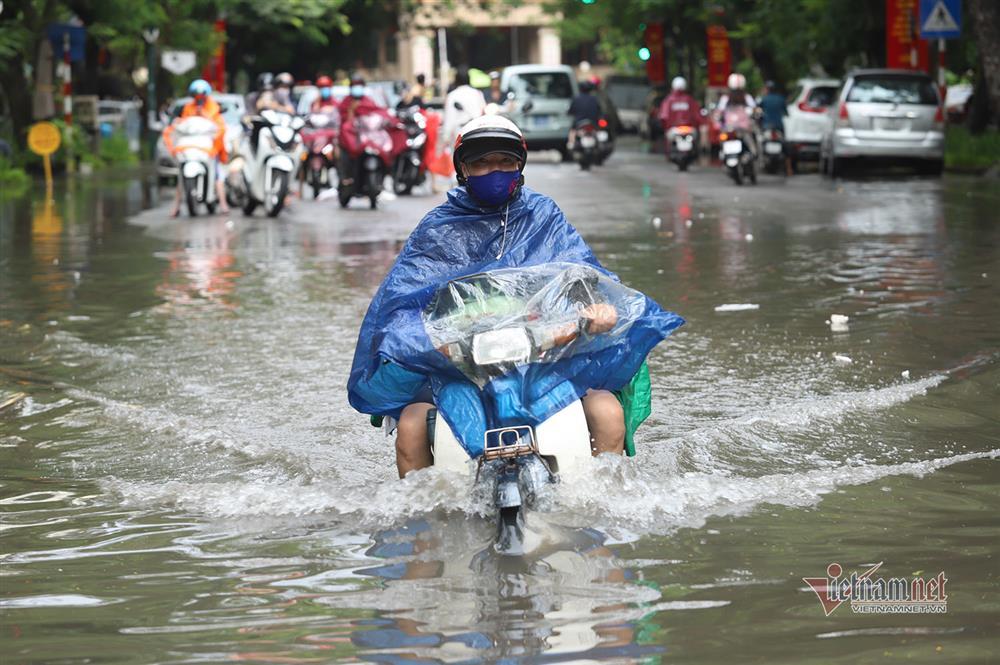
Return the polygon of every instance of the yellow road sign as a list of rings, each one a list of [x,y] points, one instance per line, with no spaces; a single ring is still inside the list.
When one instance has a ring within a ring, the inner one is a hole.
[[[59,130],[57,126],[50,122],[38,122],[30,128],[28,136],[28,146],[35,153],[43,156],[53,154],[59,147],[61,142],[61,138]]]

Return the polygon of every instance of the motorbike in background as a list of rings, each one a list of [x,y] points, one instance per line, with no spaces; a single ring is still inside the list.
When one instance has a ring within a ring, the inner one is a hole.
[[[742,185],[747,178],[752,184],[756,184],[757,179],[755,166],[756,156],[749,142],[748,131],[738,129],[720,133],[722,160],[729,175],[737,185]]]
[[[426,169],[424,165],[424,152],[427,140],[426,119],[418,105],[397,110],[397,116],[404,131],[396,134],[401,145],[394,145],[395,158],[392,170],[394,192],[399,195],[409,195],[413,188],[423,183],[426,177]]]
[[[216,137],[220,129],[215,121],[198,115],[178,120],[172,131],[173,152],[178,164],[178,175],[189,216],[198,216],[199,206],[204,205],[209,214],[214,214],[218,204],[216,189],[218,151]]]
[[[353,197],[367,197],[370,202],[370,209],[376,209],[378,197],[381,193],[384,179],[393,165],[393,140],[389,130],[389,120],[378,114],[371,113],[355,119],[352,128],[358,135],[356,154],[352,154],[346,150],[342,152],[341,165],[339,172],[338,197],[341,206],[346,208]]]
[[[331,186],[330,170],[336,168],[337,160],[337,144],[339,133],[339,115],[335,113],[313,112],[306,117],[306,124],[301,133],[306,150],[303,154],[304,181],[311,187],[314,198],[318,198],[321,191]]]
[[[668,156],[671,162],[675,163],[680,171],[686,171],[689,165],[697,159],[697,133],[694,127],[687,124],[670,128],[666,133],[669,138],[668,151]]]
[[[598,156],[598,147],[597,128],[594,122],[588,119],[580,119],[575,126],[575,142],[574,151],[581,170],[589,170],[591,165],[597,162]]]
[[[784,135],[779,129],[772,128],[762,130],[762,145],[764,164],[763,166],[766,173],[773,174],[780,172],[784,172],[785,152]]]
[[[305,125],[304,119],[285,113],[269,109],[249,119],[251,135],[245,139],[241,155],[243,161],[242,182],[235,178],[227,178],[227,186],[232,189],[226,194],[232,204],[240,205],[246,215],[251,215],[258,205],[263,205],[266,214],[271,217],[277,216],[284,206],[291,180],[303,146],[300,131]]]

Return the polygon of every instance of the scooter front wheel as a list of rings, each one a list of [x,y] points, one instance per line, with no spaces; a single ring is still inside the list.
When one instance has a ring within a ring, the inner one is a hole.
[[[197,216],[198,212],[197,189],[197,178],[184,177],[183,180],[183,186],[187,208],[190,216],[193,217]]]
[[[269,217],[276,217],[281,211],[284,205],[285,198],[288,192],[288,187],[289,173],[281,171],[275,173],[270,192],[268,192],[265,207],[266,212]]]

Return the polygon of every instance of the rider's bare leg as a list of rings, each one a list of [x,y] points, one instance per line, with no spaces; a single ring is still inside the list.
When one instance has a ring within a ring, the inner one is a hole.
[[[181,191],[182,187],[182,181],[180,176],[178,173],[177,180],[177,185],[175,189],[174,202],[170,214],[171,217],[176,217],[180,215],[181,199],[182,195]]]
[[[592,452],[595,456],[605,452],[621,455],[624,449],[625,427],[623,409],[615,395],[605,390],[590,390],[581,398],[589,430],[591,434]]]
[[[417,402],[408,405],[403,409],[397,425],[396,442],[396,460],[399,477],[402,478],[410,471],[431,466],[433,462],[427,431],[427,412],[435,406],[431,403]]]

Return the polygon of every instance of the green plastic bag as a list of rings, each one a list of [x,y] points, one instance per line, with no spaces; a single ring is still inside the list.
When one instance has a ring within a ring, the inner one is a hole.
[[[625,435],[625,454],[630,457],[635,456],[634,435],[639,426],[651,413],[651,382],[647,363],[644,361],[629,383],[620,390],[614,393],[623,407],[626,430]]]

